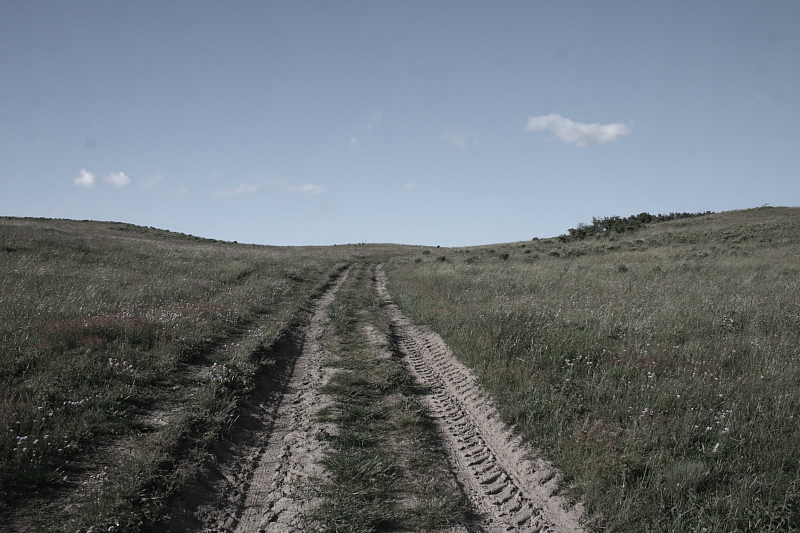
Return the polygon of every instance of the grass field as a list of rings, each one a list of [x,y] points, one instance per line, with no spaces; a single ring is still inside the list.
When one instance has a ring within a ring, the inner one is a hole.
[[[363,245],[316,248],[278,248],[219,242],[153,229],[113,223],[58,221],[0,218],[0,340],[0,419],[5,436],[0,441],[0,522],[43,530],[69,530],[99,524],[120,524],[116,528],[133,529],[155,517],[162,501],[191,475],[193,466],[205,456],[207,445],[225,431],[237,399],[246,393],[262,352],[305,306],[313,294],[343,265],[367,252]]]
[[[363,373],[352,383],[333,381],[330,392],[339,394],[338,416],[354,437],[341,438],[328,466],[361,452],[391,459],[390,432],[421,423],[402,411],[408,383],[393,380],[392,361],[356,360],[365,349],[364,324],[382,325],[377,307],[368,317],[345,313],[357,300],[370,307],[369,264],[384,261],[392,296],[399,307],[418,322],[430,324],[474,371],[502,408],[505,418],[564,472],[575,497],[584,498],[598,530],[675,532],[800,531],[800,208],[761,208],[650,224],[630,232],[453,249],[370,245],[282,248],[219,242],[160,230],[107,222],[0,218],[0,430],[0,523],[34,531],[85,531],[95,525],[133,532],[156,519],[165,499],[185,484],[208,454],[210,444],[224,435],[237,402],[249,391],[255,371],[270,364],[265,351],[306,310],[310,300],[347,264],[358,264],[351,281],[331,309],[332,326],[341,338],[331,349],[345,367]],[[392,420],[377,437],[369,435],[375,428],[354,418],[367,407]],[[377,385],[366,405],[346,403],[359,379]],[[428,490],[405,482],[414,476],[403,473],[397,485],[382,492]],[[376,440],[372,450],[348,447],[359,438]],[[345,497],[328,486],[329,502]],[[460,513],[451,501],[442,503],[449,513]],[[411,516],[394,517],[397,523],[413,524]]]
[[[800,527],[800,242],[800,209],[763,208],[650,225],[633,233],[608,234],[577,241],[553,239],[477,248],[438,250],[409,259],[394,259],[387,267],[391,291],[399,305],[420,322],[429,323],[474,370],[503,407],[505,417],[564,471],[596,516],[596,525],[616,531],[797,531]]]

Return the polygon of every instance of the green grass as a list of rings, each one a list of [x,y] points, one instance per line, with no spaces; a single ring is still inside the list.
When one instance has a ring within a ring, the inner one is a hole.
[[[240,245],[117,223],[0,218],[0,431],[0,523],[34,531],[136,530],[158,519],[163,501],[190,479],[212,443],[226,432],[238,400],[246,394],[258,369],[270,368],[263,356],[282,330],[307,311],[307,304],[344,264],[357,263],[331,309],[332,329],[329,345],[342,369],[329,387],[338,405],[327,414],[340,425],[325,464],[338,483],[319,488],[327,502],[322,520],[330,530],[426,529],[459,519],[463,511],[457,498],[433,496],[447,493],[435,472],[442,455],[398,358],[375,358],[362,329],[368,323],[387,334],[388,326],[370,285],[369,262],[388,256],[389,291],[403,312],[435,328],[496,397],[506,419],[563,471],[576,496],[585,499],[598,530],[678,532],[799,531],[800,523],[800,209],[764,208],[649,224],[622,234],[603,232],[578,241],[558,238],[460,249],[425,249],[381,245],[293,248]]]
[[[322,390],[336,401],[327,416],[337,424],[336,434],[323,436],[331,448],[323,461],[330,479],[319,488],[323,503],[315,513],[323,532],[362,533],[387,530],[426,531],[463,521],[465,507],[453,488],[448,488],[440,472],[445,458],[433,426],[420,403],[408,372],[391,345],[388,321],[373,290],[370,267],[366,264],[357,263],[330,308],[331,328],[327,344],[333,355],[330,365],[339,369]],[[370,326],[381,332],[390,345],[381,348],[369,342],[364,329]]]
[[[97,527],[133,530],[157,517],[162,502],[191,476],[195,465],[205,458],[207,446],[228,428],[235,404],[247,391],[265,350],[343,264],[383,247],[347,246],[321,248],[284,248],[238,245],[123,224],[2,218],[0,222],[0,303],[4,314],[0,326],[0,428],[6,433],[0,440],[0,521],[45,531]]]
[[[595,515],[595,525],[617,531],[800,531],[800,276],[800,209],[764,208],[661,223],[624,235],[603,235],[573,243],[554,239],[478,248],[439,250],[410,259],[394,259],[387,267],[390,291],[400,307],[418,321],[431,324],[475,371],[503,408],[504,417],[559,466]]]

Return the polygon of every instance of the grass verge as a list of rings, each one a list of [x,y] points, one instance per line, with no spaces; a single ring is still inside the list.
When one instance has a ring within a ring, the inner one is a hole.
[[[331,477],[320,489],[323,500],[316,516],[325,532],[368,532],[381,530],[431,530],[462,521],[465,507],[456,490],[442,474],[441,466],[446,460],[438,443],[435,429],[416,398],[417,394],[407,370],[390,344],[388,322],[374,293],[370,267],[362,263],[355,265],[330,308],[332,331],[327,344],[334,357],[330,364],[338,369],[323,390],[335,399],[335,406],[323,414],[338,425],[334,435],[320,435],[329,442],[330,450],[323,463]]]

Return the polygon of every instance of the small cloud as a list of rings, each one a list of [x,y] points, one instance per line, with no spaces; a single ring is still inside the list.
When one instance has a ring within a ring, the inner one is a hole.
[[[419,186],[414,182],[412,181],[408,181],[403,184],[403,188],[408,191],[410,191],[415,189]]]
[[[107,182],[118,188],[123,188],[130,185],[130,178],[126,176],[123,172],[118,172],[116,173],[111,173],[106,176],[105,179]]]
[[[181,186],[176,189],[172,191],[165,194],[165,198],[176,198],[181,197],[186,195],[188,191],[185,187]]]
[[[275,180],[270,182],[272,184],[283,189],[288,192],[293,193],[298,193],[308,195],[320,194],[325,191],[325,187],[314,184],[304,184],[298,185],[292,184],[284,180]]]
[[[306,214],[302,219],[308,220],[313,219],[319,217],[323,217],[327,214],[332,211],[332,206],[329,202],[319,207],[310,209],[306,213]]]
[[[96,176],[85,169],[82,169],[79,174],[79,176],[74,179],[73,182],[76,186],[90,187],[89,188],[93,187],[96,181]]]
[[[367,125],[367,132],[371,131],[374,126],[381,122],[382,118],[382,114],[380,111],[376,111],[376,112],[372,114],[369,121]]]
[[[373,130],[382,120],[382,114],[380,111],[376,111],[370,115],[363,133],[362,140],[355,136],[350,137],[348,144],[352,151],[359,152],[362,147],[362,142],[369,142]]]
[[[140,187],[144,190],[149,190],[155,187],[163,181],[163,176],[157,175],[146,179],[145,183]]]
[[[454,130],[443,136],[443,139],[460,149],[462,152],[467,151],[469,147],[477,146],[477,140],[473,140],[468,142],[471,137],[477,136],[477,133],[462,134]]]
[[[248,183],[244,182],[235,188],[226,190],[218,191],[213,194],[216,196],[228,196],[249,195],[253,195],[259,192],[263,187],[263,185],[252,185]]]
[[[565,142],[572,143],[582,147],[589,145],[599,145],[614,141],[617,137],[631,133],[631,129],[626,125],[619,123],[602,125],[596,123],[592,124],[578,123],[557,114],[551,114],[537,117],[529,117],[526,127],[526,131],[536,131],[549,130],[554,132],[556,136]]]
[[[313,184],[305,184],[301,185],[289,187],[289,192],[298,192],[302,194],[314,195],[315,194],[321,194],[325,189],[324,187],[319,185]]]

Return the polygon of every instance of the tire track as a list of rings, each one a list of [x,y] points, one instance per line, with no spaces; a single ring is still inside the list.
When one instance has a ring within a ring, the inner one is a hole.
[[[246,489],[240,514],[232,531],[236,533],[305,531],[309,525],[305,523],[305,514],[316,505],[315,499],[296,494],[303,483],[315,477],[320,477],[325,474],[319,462],[324,452],[323,445],[315,436],[322,426],[316,419],[316,413],[329,401],[318,391],[328,379],[328,372],[321,364],[328,355],[321,343],[328,316],[328,308],[336,292],[346,279],[349,272],[349,267],[314,304],[309,323],[304,335],[301,352],[295,364],[286,389],[271,418],[271,429],[254,461],[255,467]]]
[[[393,304],[386,288],[387,278],[380,265],[375,270],[375,290],[386,305],[398,347],[406,359],[413,376],[428,393],[421,398],[442,434],[455,475],[468,497],[475,513],[480,517],[480,523],[474,525],[487,532],[516,531],[560,533],[585,531],[581,525],[583,510],[581,505],[570,506],[564,497],[558,495],[562,477],[551,464],[533,455],[528,447],[501,421],[492,401],[482,390],[471,371],[457,360],[441,337],[428,327],[415,325]]]
[[[308,516],[318,503],[313,485],[326,474],[320,462],[325,452],[324,444],[315,436],[321,431],[332,432],[336,430],[317,420],[318,411],[332,402],[319,391],[334,370],[321,364],[329,355],[322,344],[328,318],[328,308],[350,271],[348,266],[312,304],[308,319],[285,331],[283,337],[269,350],[275,363],[256,374],[254,391],[240,408],[229,440],[218,443],[210,460],[205,462],[203,473],[170,504],[167,512],[168,519],[149,531],[176,533],[189,531],[207,533],[301,532],[313,529]]]

